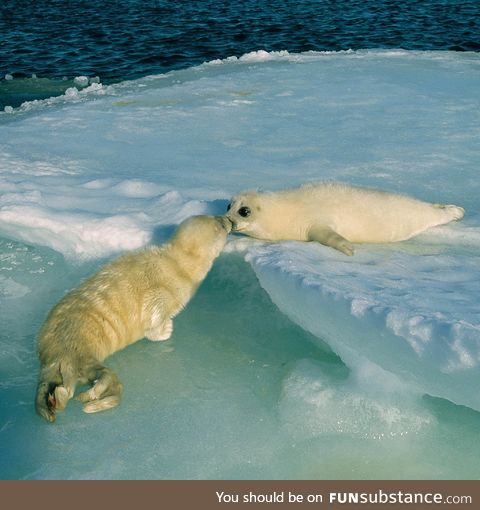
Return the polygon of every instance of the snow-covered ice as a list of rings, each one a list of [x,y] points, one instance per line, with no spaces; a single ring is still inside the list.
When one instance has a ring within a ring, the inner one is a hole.
[[[294,54],[260,51],[162,75],[108,86],[82,76],[64,96],[28,103],[0,114],[0,373],[0,476],[8,478],[432,478],[477,477],[480,361],[480,224],[478,167],[480,162],[480,56],[474,53],[410,52],[400,50]],[[73,401],[54,426],[42,423],[32,410],[38,367],[34,337],[49,308],[67,291],[114,254],[165,240],[180,221],[192,214],[223,213],[231,195],[248,188],[274,189],[327,179],[406,193],[427,201],[459,204],[466,209],[465,220],[432,230],[402,244],[357,246],[354,258],[313,243],[266,243],[234,236],[195,298],[176,320],[173,339],[162,345],[142,341],[108,360],[125,384],[125,396],[118,410],[87,417]]]

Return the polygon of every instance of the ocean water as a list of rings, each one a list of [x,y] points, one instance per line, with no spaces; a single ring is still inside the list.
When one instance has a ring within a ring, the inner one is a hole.
[[[0,117],[0,478],[28,479],[227,478],[324,478],[477,479],[480,475],[478,433],[480,422],[480,266],[479,151],[480,101],[480,56],[473,45],[479,38],[475,2],[403,2],[355,3],[340,13],[337,2],[301,2],[267,12],[252,2],[227,3],[220,13],[208,2],[177,3],[174,11],[167,2],[104,2],[101,10],[96,2],[50,2],[3,2],[1,22],[9,29],[0,49],[8,78],[1,81],[0,95],[7,108]],[[453,203],[466,207],[465,219],[395,245],[357,246],[354,258],[311,243],[266,243],[234,235],[192,301],[175,320],[172,339],[160,344],[143,340],[106,360],[124,382],[125,394],[118,409],[86,416],[74,400],[53,426],[42,421],[34,412],[33,404],[39,365],[35,349],[37,332],[49,309],[68,291],[114,255],[167,239],[177,224],[192,214],[221,214],[232,195],[246,188],[276,189],[326,179],[387,189],[434,202]],[[151,44],[161,19],[171,30],[173,60],[147,59],[167,46]],[[331,47],[315,46],[329,26]],[[213,52],[193,43],[203,32]],[[235,18],[246,39],[232,36]],[[91,45],[85,33],[102,28],[105,37],[93,32]],[[207,20],[222,19],[215,31]]]
[[[429,50],[479,51],[480,47],[480,4],[476,1],[429,0],[419,1],[376,0],[372,1],[348,0],[337,1],[317,0],[275,0],[271,1],[245,0],[219,3],[211,0],[170,2],[161,0],[79,0],[71,3],[60,0],[38,0],[34,2],[3,0],[0,7],[0,78],[11,75],[15,80],[0,80],[0,110],[7,106],[18,106],[24,101],[44,98],[60,94],[73,85],[73,78],[80,76],[97,77],[106,84],[193,66],[208,61],[258,50],[299,52],[378,48]]]

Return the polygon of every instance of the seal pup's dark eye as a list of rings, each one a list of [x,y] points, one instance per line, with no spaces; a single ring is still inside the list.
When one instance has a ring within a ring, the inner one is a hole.
[[[231,208],[231,203],[229,203],[227,207],[227,213]]]
[[[250,208],[245,206],[243,207],[242,207],[238,210],[238,214],[241,216],[246,218],[246,217],[250,216],[251,212]]]

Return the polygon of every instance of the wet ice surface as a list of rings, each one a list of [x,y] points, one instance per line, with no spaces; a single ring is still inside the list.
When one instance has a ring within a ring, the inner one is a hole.
[[[478,148],[480,60],[476,54],[381,52],[291,55],[259,53],[195,68],[28,105],[0,116],[0,323],[0,435],[1,477],[15,478],[478,478],[479,374],[479,269]],[[319,245],[296,243],[266,244],[235,236],[194,299],[176,320],[173,339],[161,345],[143,340],[107,360],[126,386],[121,407],[98,415],[85,415],[74,401],[52,426],[43,423],[32,411],[38,367],[34,338],[49,308],[70,288],[116,253],[165,240],[180,221],[191,214],[224,212],[229,197],[244,188],[274,189],[320,179],[332,179],[408,193],[433,202],[457,203],[467,209],[465,221],[433,230],[409,242],[385,246],[358,246],[353,259]]]

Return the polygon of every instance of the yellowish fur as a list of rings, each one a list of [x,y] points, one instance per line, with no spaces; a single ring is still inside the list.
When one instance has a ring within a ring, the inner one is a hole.
[[[433,226],[444,224],[463,217],[464,211],[461,207],[428,203],[403,195],[337,183],[319,183],[282,191],[261,193],[252,191],[240,193],[232,199],[227,216],[233,223],[233,230],[259,239],[315,241],[338,249],[348,255],[353,255],[353,246],[349,243],[380,243],[406,240]],[[249,210],[249,217],[243,217],[240,213],[246,206]]]
[[[94,383],[91,388],[77,397],[82,401],[86,412],[97,412],[119,404],[122,386],[117,376],[101,363],[104,359],[115,352],[145,337],[155,341],[169,339],[173,329],[172,320],[188,302],[206,275],[225,244],[231,223],[223,217],[197,216],[188,219],[181,224],[170,241],[164,245],[151,247],[143,251],[122,256],[102,268],[78,287],[70,292],[52,309],[39,334],[38,347],[41,369],[36,401],[37,412],[48,421],[55,421],[56,411],[63,410],[74,393],[77,384]]]

